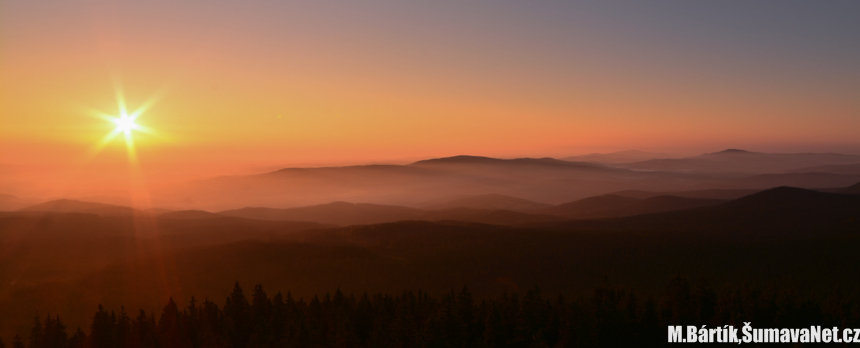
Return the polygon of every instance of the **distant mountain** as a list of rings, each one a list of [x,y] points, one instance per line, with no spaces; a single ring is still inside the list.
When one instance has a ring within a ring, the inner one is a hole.
[[[61,199],[38,204],[17,210],[25,212],[40,212],[63,213],[82,213],[99,215],[104,216],[129,216],[137,214],[145,214],[145,212],[135,209],[129,207],[98,203],[86,202],[74,200]]]
[[[543,214],[556,215],[572,217],[603,217],[605,212],[609,212],[614,210],[634,203],[640,201],[639,199],[614,195],[604,195],[600,196],[590,197],[549,208],[539,211]]]
[[[579,219],[590,218],[618,217],[680,210],[711,206],[726,202],[726,200],[712,199],[689,198],[665,195],[641,199],[616,195],[602,195],[604,196],[591,197],[538,211],[544,214],[563,216],[567,218],[575,218]]]
[[[454,197],[488,196],[472,202],[459,202],[460,207],[496,210],[527,210],[486,195],[503,195],[541,203],[558,204],[617,191],[640,190],[665,193],[709,189],[764,189],[784,185],[809,188],[842,187],[860,181],[860,175],[792,173],[783,173],[787,170],[820,165],[860,162],[858,156],[831,154],[763,154],[738,150],[727,151],[681,159],[660,159],[624,164],[607,164],[565,161],[551,158],[531,158],[503,159],[475,156],[457,156],[420,161],[405,165],[375,165],[311,168],[288,168],[258,175],[223,177],[186,183],[160,189],[152,194],[154,205],[177,210],[225,211],[247,207],[282,208],[326,204],[332,202],[374,202],[379,204],[412,207],[425,207],[427,202],[445,202]],[[433,208],[455,208],[448,204]],[[367,223],[382,221],[370,218]]]
[[[809,167],[860,163],[860,156],[828,153],[767,154],[736,149],[729,149],[723,151],[685,158],[675,159],[658,159],[622,164],[618,167],[643,170],[695,173],[728,173],[751,174],[768,174],[781,173]]]
[[[856,184],[843,189],[840,193],[849,194],[860,195],[860,182]]]
[[[699,187],[741,189],[758,189],[784,186],[813,189],[814,188],[843,187],[851,185],[860,181],[860,174],[849,175],[843,174],[817,173],[791,173],[787,174],[764,174],[745,177],[722,179],[716,180],[712,182],[700,184]]]
[[[647,152],[635,150],[626,150],[628,151],[623,151],[608,153],[592,153],[590,154],[566,157],[561,159],[566,161],[581,162],[606,163],[623,163],[638,162],[653,159],[660,159],[671,158],[672,156],[666,153]]]
[[[444,201],[434,202],[423,205],[424,208],[432,210],[438,210],[458,208],[465,208],[491,210],[505,210],[521,212],[527,212],[550,207],[551,205],[505,195],[497,194],[487,194],[483,195],[466,196]]]
[[[856,195],[860,195],[860,181],[859,183],[846,187],[836,188],[832,188],[816,189],[816,191],[832,193],[847,194]]]
[[[285,209],[263,208],[244,208],[219,212],[220,215],[262,220],[307,221],[328,224],[344,225],[369,224],[418,219],[424,211],[408,207],[359,203],[333,202],[333,203],[303,207]]]
[[[855,164],[833,165],[828,165],[802,168],[791,170],[792,173],[821,173],[844,174],[860,174],[860,163],[853,163]]]
[[[422,167],[457,166],[478,167],[492,166],[497,167],[522,168],[547,167],[557,167],[583,169],[612,170],[614,169],[603,165],[591,163],[565,161],[552,158],[531,158],[501,159],[477,156],[471,156],[461,155],[450,157],[425,160],[414,162],[409,166]]]
[[[505,210],[494,210],[463,208],[455,208],[451,209],[428,211],[421,215],[420,218],[413,220],[442,221],[451,221],[470,222],[497,225],[518,225],[541,222],[561,220],[560,218],[545,214],[534,214]]]
[[[165,212],[158,214],[158,218],[175,219],[203,219],[223,217],[224,216],[219,214],[198,210],[184,210],[182,211],[171,211]]]
[[[791,187],[777,187],[722,204],[694,209],[624,217],[604,220],[585,220],[556,223],[557,228],[585,230],[616,231],[638,231],[673,235],[694,240],[716,236],[723,241],[737,238],[748,239],[803,237],[816,237],[821,233],[860,232],[860,196],[843,194],[821,192]]]
[[[707,190],[678,191],[668,192],[657,192],[632,190],[613,192],[609,195],[613,195],[643,199],[660,196],[673,196],[689,198],[726,200],[733,200],[762,191],[762,189],[711,189]]]
[[[817,191],[785,186],[763,191],[759,193],[747,196],[727,203],[724,209],[732,209],[737,208],[749,210],[771,211],[775,210],[816,208],[813,210],[838,210],[844,208],[851,208],[852,205],[860,204],[860,197],[818,192]],[[856,212],[860,215],[860,210]]]
[[[3,194],[0,194],[0,211],[11,211],[23,208],[31,204],[31,203],[25,200],[15,196]]]
[[[537,202],[558,203],[614,191],[631,189],[682,190],[693,184],[684,174],[637,171],[593,163],[571,162],[548,158],[498,159],[474,156],[457,156],[416,162],[408,165],[377,165],[313,168],[289,168],[258,175],[215,178],[176,185],[153,193],[155,205],[180,210],[197,209],[218,211],[250,207],[266,207],[279,208],[323,204],[334,201],[365,202],[405,206],[421,206],[426,202],[442,201],[453,196],[472,196],[494,194],[516,197]]]
[[[382,205],[362,203],[335,202],[327,204],[286,209],[260,208],[248,208],[219,212],[218,215],[260,220],[291,221],[303,221],[344,226],[351,225],[387,223],[410,220],[433,221],[452,221],[473,222],[498,225],[510,225],[559,220],[556,216],[526,213],[500,209],[453,208],[434,210],[423,210],[400,206]]]

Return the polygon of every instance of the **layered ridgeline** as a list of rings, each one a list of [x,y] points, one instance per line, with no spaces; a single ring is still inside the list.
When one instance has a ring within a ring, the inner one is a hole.
[[[703,154],[695,157],[651,159],[620,164],[617,166],[631,169],[681,172],[763,174],[796,173],[845,173],[846,164],[855,166],[859,163],[860,156],[834,153],[801,153],[787,154],[783,153],[773,154],[747,151],[736,149],[730,149],[718,152]],[[858,174],[850,171],[846,171],[850,174]]]
[[[737,287],[715,288],[707,282],[691,283],[682,276],[670,280],[658,297],[646,296],[631,290],[599,286],[583,297],[544,296],[538,287],[489,299],[477,299],[465,288],[436,296],[419,291],[394,294],[345,294],[339,290],[305,299],[278,292],[271,297],[259,284],[247,296],[238,283],[223,302],[191,299],[186,305],[176,303],[172,298],[157,312],[106,309],[99,306],[84,329],[69,329],[59,316],[35,317],[29,331],[12,339],[12,347],[23,347],[26,341],[29,348],[54,347],[76,348],[97,347],[386,347],[394,346],[517,347],[606,347],[667,346],[666,327],[678,325],[691,325],[710,328],[732,326],[740,332],[745,322],[754,322],[756,327],[805,328],[812,326],[852,328],[860,325],[860,309],[856,293],[823,299],[802,296],[790,289],[779,290]],[[733,338],[741,340],[748,338],[742,333]]]
[[[464,197],[475,197],[485,195],[502,195],[544,204],[556,205],[574,200],[616,192],[633,190],[663,192],[727,189],[761,190],[778,186],[813,188],[843,187],[860,182],[860,173],[853,170],[860,161],[860,156],[833,154],[769,154],[735,149],[685,158],[646,158],[663,155],[635,152],[575,157],[564,160],[549,158],[500,159],[475,156],[459,156],[426,160],[404,165],[366,165],[314,168],[288,168],[258,175],[223,177],[180,184],[154,191],[152,196],[156,206],[178,210],[192,209],[214,211],[234,210],[249,207],[288,208],[336,202],[362,202],[427,209],[443,209],[438,203]],[[495,209],[522,211],[511,202],[510,207],[499,206]],[[488,207],[474,202],[481,208]]]
[[[437,208],[428,210],[402,206],[340,202],[284,209],[257,207],[250,207],[213,213],[199,210],[170,211],[164,210],[143,211],[127,207],[71,200],[50,201],[21,209],[17,212],[42,213],[79,213],[103,216],[157,216],[163,219],[207,219],[226,216],[257,220],[314,222],[320,224],[345,226],[350,225],[373,224],[412,220],[417,221],[458,221],[502,225],[527,225],[531,223],[577,219],[626,216],[688,209],[715,205],[728,201],[724,199],[690,198],[684,196],[695,195],[710,195],[719,197],[736,195],[735,190],[709,190],[705,193],[696,191],[663,194],[640,191],[627,191],[600,196],[591,197],[555,206],[502,195],[484,195],[460,197],[449,201],[440,201],[428,205]],[[635,198],[630,196],[646,196],[647,198]]]
[[[802,294],[854,291],[859,280],[847,276],[860,261],[860,196],[783,187],[767,190],[723,203],[658,213],[596,219],[568,218],[562,215],[536,221],[489,224],[451,220],[415,220],[337,227],[328,223],[253,219],[196,211],[183,211],[160,214],[143,212],[127,216],[104,214],[33,211],[0,213],[0,319],[3,332],[27,332],[35,315],[60,315],[68,327],[86,327],[96,307],[159,310],[171,295],[178,303],[188,303],[192,294],[201,299],[217,299],[229,292],[233,280],[246,284],[264,283],[275,289],[290,289],[295,297],[309,298],[339,288],[348,293],[393,293],[420,289],[435,297],[466,285],[477,298],[490,298],[540,285],[548,294],[585,295],[604,282],[631,288],[644,295],[657,295],[664,284],[677,274],[710,279],[714,285],[741,284],[794,288]],[[532,217],[546,215],[507,211]]]

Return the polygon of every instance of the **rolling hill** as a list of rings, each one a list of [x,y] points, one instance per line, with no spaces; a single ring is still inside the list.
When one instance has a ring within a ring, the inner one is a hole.
[[[616,168],[594,163],[570,162],[546,158],[498,159],[473,156],[457,156],[416,162],[408,165],[376,165],[314,168],[289,168],[259,175],[223,177],[184,183],[161,189],[153,193],[154,205],[177,210],[194,210],[221,211],[252,207],[284,208],[324,204],[336,201],[357,202],[374,202],[378,204],[419,207],[428,202],[438,202],[456,197],[495,194],[554,204],[614,191],[635,189],[682,190],[714,178],[706,176],[692,176],[683,174],[647,172]]]
[[[855,163],[853,164],[823,165],[823,166],[808,167],[791,170],[791,172],[796,173],[821,173],[844,174],[860,174],[860,163]]]
[[[18,211],[27,212],[39,212],[62,213],[79,213],[94,214],[104,216],[122,216],[141,215],[146,213],[142,211],[128,207],[108,204],[87,202],[65,199],[60,199],[38,204],[20,209]]]
[[[12,211],[20,209],[32,204],[27,201],[18,197],[4,194],[0,194],[0,211]]]
[[[840,189],[835,193],[842,193],[847,194],[860,195],[860,183],[844,188]]]
[[[169,296],[185,304],[192,294],[200,298],[223,296],[236,280],[244,284],[266,284],[267,288],[291,292],[294,297],[307,297],[338,289],[350,293],[421,289],[437,295],[466,286],[478,297],[496,296],[539,285],[544,292],[577,296],[607,282],[651,293],[678,274],[708,279],[717,284],[755,284],[821,293],[860,286],[860,281],[848,276],[860,261],[860,196],[826,193],[793,188],[776,188],[718,205],[678,211],[604,219],[540,222],[518,227],[447,221],[411,221],[333,228],[318,224],[222,217],[195,219],[151,218],[141,221],[128,216],[100,216],[89,214],[60,214],[0,213],[0,306],[2,327],[10,327],[9,318],[32,318],[36,312],[62,316],[69,326],[87,325],[91,311],[100,303],[110,310],[119,310],[119,305],[151,311],[160,309]]]
[[[645,199],[658,196],[672,196],[689,198],[706,199],[733,200],[762,191],[758,189],[711,189],[709,190],[675,191],[673,192],[659,192],[632,190],[612,192],[610,195],[615,195],[625,197],[630,197],[640,199]]]
[[[614,217],[637,215],[680,210],[711,206],[726,202],[727,200],[692,198],[664,195],[640,199],[616,195],[604,195],[584,199],[541,210],[539,212],[544,214],[562,216],[566,218],[579,219]]]
[[[429,210],[438,210],[458,208],[463,208],[493,210],[505,210],[523,212],[527,212],[549,207],[552,205],[499,194],[486,194],[484,195],[479,195],[460,197],[448,200],[427,203],[421,206]]]
[[[605,163],[627,163],[644,161],[654,159],[663,159],[672,157],[670,154],[649,152],[634,150],[628,150],[624,151],[621,151],[609,153],[594,153],[583,155],[560,158],[565,161],[580,162]]]
[[[681,192],[685,191],[739,189],[760,190],[783,185],[807,188],[840,187],[860,181],[860,174],[808,173],[785,173],[790,170],[814,166],[858,163],[860,156],[833,154],[771,154],[728,150],[720,152],[680,159],[657,159],[634,163],[608,164],[566,161],[549,158],[529,158],[503,159],[475,156],[457,156],[424,160],[405,165],[370,165],[311,168],[288,168],[256,175],[223,177],[178,184],[156,190],[152,195],[154,205],[175,210],[227,211],[250,207],[287,208],[326,204],[333,202],[372,202],[376,204],[426,208],[428,202],[440,204],[455,197],[486,196],[487,202],[480,203],[477,197],[471,202],[458,202],[459,207],[442,205],[432,208],[477,208],[528,211],[523,208],[488,201],[499,200],[499,195],[555,205],[579,199],[622,191]]]
[[[311,206],[286,209],[260,208],[246,208],[219,212],[220,215],[240,217],[249,219],[270,220],[305,221],[311,221],[320,223],[342,225],[369,224],[418,219],[423,213],[421,210],[407,207],[361,203],[333,202],[333,203]]]
[[[769,154],[735,149],[730,149],[719,152],[703,154],[698,156],[676,159],[658,159],[622,164],[617,165],[622,168],[643,170],[695,173],[726,173],[749,174],[771,174],[782,173],[810,167],[832,165],[840,165],[860,163],[860,156],[828,153]]]

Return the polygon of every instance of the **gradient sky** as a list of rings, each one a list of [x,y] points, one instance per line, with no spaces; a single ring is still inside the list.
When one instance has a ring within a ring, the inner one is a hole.
[[[137,122],[157,131],[150,135],[135,133],[140,168],[153,178],[178,178],[262,171],[288,165],[338,164],[393,161],[462,154],[504,157],[577,155],[590,152],[635,149],[690,154],[736,148],[772,152],[833,151],[860,155],[860,1],[424,1],[48,1],[0,0],[0,170],[10,173],[74,171],[77,175],[119,181],[114,172],[128,166],[121,136],[97,152],[94,146],[115,127],[87,110],[117,114],[116,89],[121,85],[130,110],[149,100],[157,100]]]

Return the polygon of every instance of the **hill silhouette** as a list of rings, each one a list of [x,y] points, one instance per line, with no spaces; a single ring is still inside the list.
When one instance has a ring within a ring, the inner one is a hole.
[[[720,210],[756,211],[765,212],[789,211],[799,213],[836,214],[836,215],[858,213],[856,209],[860,207],[860,196],[827,193],[792,187],[777,187],[738,199],[725,204]]]
[[[438,221],[448,220],[503,225],[531,223],[542,221],[554,221],[559,219],[553,216],[530,214],[500,209],[489,209],[455,208],[435,210],[423,210],[400,206],[382,205],[362,203],[335,202],[327,204],[286,209],[260,208],[249,208],[220,212],[219,215],[262,220],[293,221],[304,221],[345,226],[352,225],[377,224],[409,220]]]
[[[177,185],[153,194],[155,204],[177,210],[200,209],[210,211],[234,210],[246,207],[274,207],[318,205],[336,201],[355,202],[378,202],[382,204],[416,207],[428,202],[447,200],[454,196],[469,196],[497,194],[539,202],[558,203],[612,191],[642,187],[652,187],[670,189],[689,184],[677,180],[678,174],[637,172],[590,163],[578,163],[549,159],[518,159],[508,160],[469,156],[420,161],[409,165],[380,165],[310,168],[289,168],[259,175],[216,178]]]
[[[25,200],[15,196],[4,194],[0,194],[0,211],[11,211],[21,209],[31,204]]]
[[[610,211],[619,207],[624,206],[639,201],[638,199],[613,195],[603,195],[601,196],[589,197],[542,210],[543,213],[555,215],[573,216],[580,215],[585,216],[599,214],[605,211]]]
[[[813,188],[842,187],[848,186],[860,181],[860,174],[804,173],[789,173],[787,174],[765,174],[743,177],[716,180],[712,182],[702,184],[699,186],[713,188],[744,189],[758,189],[762,187],[788,186],[792,187]]]
[[[108,204],[87,202],[67,199],[60,199],[34,205],[20,209],[18,211],[31,212],[71,213],[80,213],[93,214],[105,216],[128,216],[138,214],[144,214],[143,211],[128,207]]]
[[[420,217],[423,212],[421,210],[408,207],[362,203],[332,202],[334,203],[286,209],[260,208],[246,208],[219,212],[218,214],[252,219],[269,220],[308,221],[341,225],[370,224],[406,220],[412,220]]]
[[[722,189],[764,189],[783,185],[808,188],[841,187],[860,181],[860,174],[854,175],[823,173],[784,173],[789,170],[819,165],[858,163],[860,156],[833,154],[769,154],[732,150],[679,159],[658,159],[632,163],[610,164],[572,162],[549,158],[502,159],[477,156],[457,156],[419,161],[406,165],[371,165],[313,168],[288,168],[258,175],[223,177],[178,184],[161,188],[152,194],[154,205],[177,210],[225,211],[249,207],[270,207],[275,208],[309,206],[339,201],[350,202],[371,202],[383,205],[422,207],[428,202],[441,202],[452,198],[496,194],[551,204],[560,204],[574,200],[621,191],[637,190],[669,193],[697,190]],[[498,207],[509,210],[521,210],[510,207]]]
[[[858,183],[851,186],[842,189],[838,192],[837,193],[860,195],[860,183]]]
[[[609,193],[612,195],[641,199],[645,199],[658,196],[672,196],[690,198],[728,200],[733,200],[762,191],[758,189],[710,189],[708,190],[674,191],[675,192],[658,192],[634,190],[620,191]]]
[[[581,228],[590,230],[613,231],[625,230],[658,231],[662,234],[677,234],[678,238],[701,238],[718,235],[723,239],[740,238],[791,238],[800,236],[809,237],[819,234],[852,231],[860,231],[860,196],[822,192],[790,187],[778,187],[714,206],[686,210],[625,217],[609,220],[588,220],[557,223],[557,228]]]
[[[460,197],[448,200],[429,203],[422,206],[426,209],[437,210],[459,208],[483,209],[488,210],[506,210],[522,212],[527,212],[549,207],[551,205],[532,201],[515,197],[498,194],[486,194],[484,195],[479,195]]]
[[[461,155],[457,156],[418,161],[411,164],[410,166],[427,167],[456,165],[479,166],[530,167],[561,167],[585,169],[599,169],[610,170],[612,169],[602,165],[590,163],[565,161],[552,158],[531,158],[501,159],[478,156],[471,156]]]
[[[592,197],[572,202],[541,210],[539,212],[545,214],[563,216],[567,218],[592,218],[615,217],[645,214],[688,209],[717,205],[726,200],[690,198],[665,195],[641,199],[616,195],[605,195],[603,196]]]
[[[540,222],[561,220],[557,217],[546,214],[526,213],[500,209],[496,210],[464,208],[452,208],[449,209],[426,211],[416,220],[437,221],[451,221],[468,222],[498,225],[519,225]]]
[[[610,163],[626,163],[643,161],[653,159],[673,157],[666,153],[658,153],[633,150],[627,150],[625,151],[621,151],[609,153],[594,153],[583,155],[560,158],[566,161],[579,162]]]
[[[87,324],[92,310],[100,303],[116,309],[120,304],[149,311],[159,309],[170,296],[187,303],[189,293],[203,298],[221,296],[235,279],[245,284],[263,283],[293,291],[293,296],[311,296],[339,288],[346,292],[398,292],[408,289],[421,289],[437,295],[465,285],[477,296],[495,296],[538,284],[547,292],[578,297],[606,280],[650,294],[678,274],[711,279],[714,283],[755,284],[776,288],[785,287],[819,293],[849,286],[860,286],[860,281],[849,276],[860,261],[860,196],[819,192],[793,188],[776,188],[718,205],[670,212],[602,219],[537,222],[516,227],[452,221],[408,221],[334,228],[316,223],[257,220],[223,216],[199,219],[183,219],[62,213],[0,213],[0,284],[7,284],[0,293],[0,327],[9,327],[11,318],[30,318],[37,312],[61,315],[73,327]]]
[[[801,168],[792,170],[791,172],[796,173],[821,173],[844,174],[860,174],[860,163],[856,163],[852,164],[828,165]]]
[[[218,214],[199,210],[185,210],[181,211],[170,211],[158,214],[158,217],[162,219],[206,219],[222,217],[223,215]]]
[[[740,154],[738,155],[755,154],[752,152],[740,149],[727,149],[725,150],[708,154],[706,155],[729,155]]]
[[[618,166],[633,169],[678,172],[714,173],[776,174],[792,171],[802,168],[831,165],[840,165],[860,163],[860,156],[829,153],[814,153],[774,154],[753,152],[737,149],[730,149],[718,152],[702,154],[698,156],[675,159],[658,159],[622,164]]]

